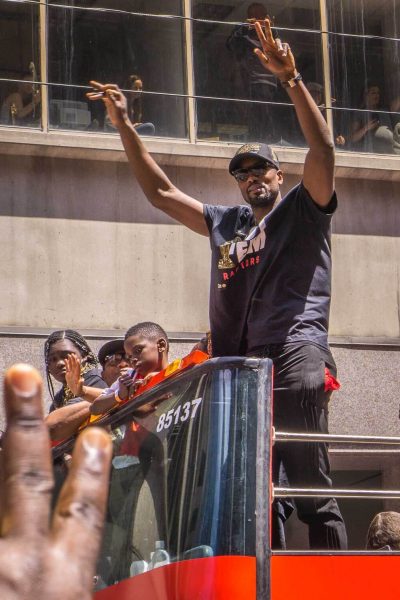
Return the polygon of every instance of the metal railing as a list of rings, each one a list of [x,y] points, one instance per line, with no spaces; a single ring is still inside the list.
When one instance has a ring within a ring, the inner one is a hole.
[[[272,488],[273,498],[294,498],[298,497],[319,498],[349,498],[400,499],[400,490],[368,490],[364,489],[302,488],[275,487],[273,483]],[[272,435],[272,439],[273,443],[278,442],[292,443],[299,442],[316,443],[359,444],[368,444],[393,445],[400,446],[400,437],[388,436],[339,435],[335,434],[302,433],[282,432],[273,430]]]
[[[273,487],[273,498],[293,498],[298,497],[321,498],[331,497],[340,498],[359,498],[392,499],[400,499],[400,490],[363,490],[324,488],[326,489],[310,488],[289,488]]]
[[[273,442],[304,442],[343,443],[371,444],[394,445],[400,445],[400,437],[351,435],[306,433],[297,433],[276,431],[273,435]]]

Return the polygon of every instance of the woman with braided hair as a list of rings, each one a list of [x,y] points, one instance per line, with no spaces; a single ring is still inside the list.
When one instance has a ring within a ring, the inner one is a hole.
[[[103,389],[107,387],[98,370],[98,360],[84,338],[76,331],[67,329],[53,332],[45,342],[44,353],[48,387],[52,401],[49,414],[46,421],[50,431],[50,435],[53,440],[63,439],[76,432],[77,428],[90,416],[90,406],[94,399],[100,395]],[[53,378],[63,385],[55,394]]]

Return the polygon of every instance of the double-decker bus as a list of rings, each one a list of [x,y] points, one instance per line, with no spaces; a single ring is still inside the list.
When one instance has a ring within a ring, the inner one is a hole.
[[[126,600],[135,598],[154,600],[350,600],[400,597],[395,573],[400,566],[400,556],[394,552],[371,553],[361,552],[272,552],[270,544],[270,511],[274,492],[270,477],[271,448],[272,364],[268,359],[230,358],[206,359],[206,355],[197,351],[182,361],[176,361],[142,388],[132,400],[97,419],[96,423],[109,428],[113,439],[113,454],[108,505],[102,546],[95,581],[96,600]],[[62,471],[62,455],[69,452],[74,442],[71,438],[59,444],[53,450],[58,470]],[[286,495],[288,490],[276,489],[275,495]],[[310,493],[298,490],[292,494]],[[297,443],[294,437],[287,443]]]

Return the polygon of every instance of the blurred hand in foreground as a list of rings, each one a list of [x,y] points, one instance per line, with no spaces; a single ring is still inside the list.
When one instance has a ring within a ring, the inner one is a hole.
[[[109,468],[111,457],[111,443],[108,434],[102,429],[88,428],[79,437],[75,445],[69,474],[60,494],[53,516],[50,522],[50,506],[53,483],[52,465],[49,438],[42,411],[42,382],[39,373],[29,365],[14,365],[5,374],[4,395],[7,423],[0,456],[0,600],[88,600],[92,597],[93,581],[96,560],[100,544],[108,489]]]

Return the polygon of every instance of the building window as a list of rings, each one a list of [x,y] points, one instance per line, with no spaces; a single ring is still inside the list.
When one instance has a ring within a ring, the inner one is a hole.
[[[89,79],[116,83],[127,93],[131,120],[137,125],[140,135],[205,141],[231,142],[264,141],[282,146],[305,147],[305,142],[288,96],[273,76],[265,71],[252,51],[258,42],[249,21],[270,15],[275,35],[288,42],[295,53],[298,68],[333,132],[338,148],[348,151],[400,154],[400,11],[397,0],[272,0],[265,3],[240,0],[93,0],[53,0],[45,2],[0,0],[0,125],[91,132],[116,133],[101,102],[91,103],[86,100]]]
[[[319,28],[319,8],[316,1],[310,0],[307,8],[293,7],[283,9],[282,3],[274,2],[266,4],[259,2],[232,2],[228,5],[222,2],[193,0],[193,32],[195,87],[196,96],[204,97],[197,100],[198,138],[202,139],[244,142],[249,141],[259,141],[288,146],[304,146],[304,140],[297,123],[294,112],[287,95],[275,77],[267,73],[252,50],[259,45],[256,33],[250,22],[255,19],[264,18],[269,15],[274,23],[279,23],[280,29],[274,29],[275,34],[291,44],[296,55],[299,67],[310,80],[322,82],[321,34],[301,31],[300,27]]]
[[[115,0],[111,2],[94,2],[89,9],[51,5],[48,9],[49,59],[49,96],[50,128],[116,132],[107,118],[102,102],[88,103],[85,96],[89,80],[117,83],[123,90],[127,90],[131,117],[140,130],[152,135],[181,138],[186,136],[185,79],[185,67],[183,57],[183,22],[182,18],[150,16],[134,13],[134,8],[145,8],[143,2],[130,3],[123,0]],[[165,11],[164,1],[158,8]],[[173,2],[171,8],[180,8]]]
[[[330,56],[332,83],[332,93],[335,99],[333,110],[335,132],[342,134],[345,139],[344,149],[365,152],[400,154],[400,9],[396,0],[377,1],[353,0],[328,0],[330,40]]]
[[[40,81],[39,52],[38,4],[34,2],[28,4],[2,1],[0,3],[0,121],[1,125],[28,127],[41,127],[41,97],[39,85],[33,83],[34,80]]]

